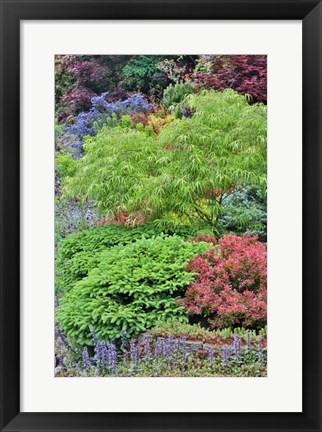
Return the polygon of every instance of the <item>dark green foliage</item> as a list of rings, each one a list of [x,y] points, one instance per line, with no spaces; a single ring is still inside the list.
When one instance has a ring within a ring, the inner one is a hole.
[[[99,261],[98,257],[100,252],[117,245],[124,245],[143,238],[150,238],[162,232],[164,236],[173,234],[174,232],[171,228],[162,227],[159,231],[155,226],[145,225],[132,227],[117,225],[103,225],[93,227],[87,230],[72,234],[68,236],[60,242],[56,262],[56,293],[62,293],[69,290],[78,281],[87,275],[89,271],[97,265]],[[190,237],[194,234],[193,230],[188,227],[181,226],[175,226],[175,232],[185,238]]]
[[[123,69],[122,73],[124,77],[123,86],[132,91],[140,90],[147,95],[153,88],[161,90],[167,85],[168,81],[166,77],[156,66],[164,59],[168,56],[149,56],[141,55],[139,56],[134,56],[128,64]]]
[[[170,85],[164,90],[163,97],[163,101],[166,107],[169,107],[179,103],[182,102],[187,95],[193,93],[193,86],[190,84],[186,84],[180,83],[182,84]]]
[[[190,282],[194,280],[194,274],[183,271],[191,258],[209,249],[211,245],[207,243],[188,242],[177,236],[169,237],[143,238],[136,242],[107,249],[95,255],[95,266],[91,263],[92,270],[62,297],[57,316],[63,330],[69,339],[80,345],[92,345],[92,328],[96,330],[98,338],[108,341],[114,341],[120,339],[122,330],[129,336],[134,335],[154,326],[156,322],[160,320],[167,321],[172,320],[187,321],[186,313],[183,307],[178,305],[177,299],[183,296],[186,289]],[[83,260],[80,267],[88,265],[85,260],[91,256],[82,254]],[[94,247],[94,241],[89,247]]]
[[[266,199],[259,189],[253,188],[240,188],[229,195],[224,197],[222,204],[222,214],[219,225],[219,230],[224,233],[228,233],[241,235],[245,233],[249,233],[253,235],[257,235],[261,241],[266,241],[267,237],[267,210]]]

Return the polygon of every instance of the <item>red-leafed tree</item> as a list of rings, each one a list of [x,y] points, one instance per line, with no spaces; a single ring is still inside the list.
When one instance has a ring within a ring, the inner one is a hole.
[[[206,72],[195,73],[192,77],[198,87],[207,89],[214,88],[218,90],[222,90],[227,88],[231,88],[242,94],[251,94],[253,102],[267,102],[267,55],[233,55],[225,57],[225,61],[222,62],[222,66],[213,75]]]

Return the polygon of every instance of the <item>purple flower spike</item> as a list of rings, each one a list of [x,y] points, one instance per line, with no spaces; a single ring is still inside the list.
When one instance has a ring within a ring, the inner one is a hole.
[[[208,350],[208,359],[212,361],[214,360],[214,351],[213,347],[209,347]]]
[[[247,349],[250,350],[251,344],[251,337],[250,332],[247,332]]]
[[[264,356],[262,350],[263,346],[262,348],[262,339],[263,338],[259,337],[258,342],[258,360],[263,363],[264,361]]]
[[[140,347],[137,345],[136,344],[134,339],[131,339],[130,344],[130,357],[132,362],[133,368],[139,362],[140,356]]]
[[[113,375],[115,375],[117,370],[117,351],[114,343],[112,341],[108,347],[107,351],[108,353],[108,361],[111,368],[111,371]]]
[[[150,342],[151,336],[147,334],[145,335],[144,336],[143,342],[144,348],[144,353],[145,359],[149,360],[151,355],[150,348]]]
[[[163,340],[160,338],[158,338],[155,344],[154,356],[156,359],[162,356],[163,350]]]
[[[186,336],[182,336],[180,339],[181,347],[182,356],[184,361],[186,362],[187,358],[187,347]]]
[[[229,362],[229,354],[227,346],[224,347],[223,358],[223,362],[224,366],[228,366]]]
[[[64,345],[67,349],[70,349],[70,346],[66,338],[66,337],[60,328],[59,325],[56,326],[57,332],[62,341]]]
[[[238,357],[240,353],[240,340],[238,336],[236,335],[234,335],[234,345],[235,355]]]
[[[84,347],[82,355],[83,368],[84,368],[86,372],[89,372],[91,365],[91,363],[87,347]]]

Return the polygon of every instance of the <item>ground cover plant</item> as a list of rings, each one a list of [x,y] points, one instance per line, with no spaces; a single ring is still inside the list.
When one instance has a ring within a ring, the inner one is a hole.
[[[131,56],[85,55],[57,55],[55,59],[55,273],[56,324],[55,351],[55,376],[108,377],[229,377],[265,377],[267,365],[267,206],[266,202],[267,182],[267,60],[265,55],[135,55]]]

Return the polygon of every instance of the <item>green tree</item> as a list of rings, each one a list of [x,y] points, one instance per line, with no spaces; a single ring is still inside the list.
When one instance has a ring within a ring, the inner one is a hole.
[[[159,70],[157,66],[162,60],[167,58],[167,56],[150,56],[140,55],[138,56],[134,56],[126,66],[123,69],[122,73],[124,78],[122,82],[122,85],[129,90],[141,91],[146,94],[150,93],[151,89],[155,87],[161,87],[158,92],[162,94],[162,89],[167,86],[168,80],[164,73]]]
[[[68,181],[67,188],[69,193],[92,198],[104,214],[111,214],[122,209],[130,211],[142,211],[152,220],[162,221],[174,216],[188,219],[193,223],[198,221],[208,225],[216,235],[218,222],[222,212],[222,202],[235,185],[244,186],[258,186],[266,194],[266,107],[262,104],[249,105],[245,97],[231,90],[220,92],[212,90],[186,97],[183,103],[192,115],[188,118],[177,119],[163,129],[157,137],[149,137],[144,131],[104,128],[94,137],[89,137],[85,143],[85,156],[77,162],[78,166],[75,176]]]

